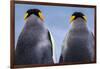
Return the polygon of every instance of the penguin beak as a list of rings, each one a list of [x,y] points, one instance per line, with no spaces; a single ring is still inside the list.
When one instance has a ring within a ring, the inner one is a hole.
[[[28,15],[28,14],[27,12],[24,16],[24,20],[26,20],[26,19]]]
[[[44,21],[44,17],[40,11],[39,13],[38,13],[41,20]]]
[[[71,24],[72,22],[75,18],[75,16],[71,16],[70,21]]]

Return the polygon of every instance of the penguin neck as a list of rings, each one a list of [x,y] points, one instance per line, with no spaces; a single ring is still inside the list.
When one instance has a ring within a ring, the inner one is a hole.
[[[73,29],[86,29],[87,27],[85,20],[84,20],[81,18],[77,18],[77,19],[73,21],[72,26]]]
[[[27,25],[36,26],[43,26],[43,22],[44,21],[40,20],[40,18],[34,15],[32,15],[27,18],[26,23]]]

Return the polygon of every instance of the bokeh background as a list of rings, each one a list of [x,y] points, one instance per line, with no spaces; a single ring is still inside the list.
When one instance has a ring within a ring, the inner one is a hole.
[[[21,31],[22,31],[22,27],[23,28],[25,23],[24,19],[24,15],[27,10],[30,9],[31,9],[35,8],[40,9],[45,17],[45,24],[52,34],[55,41],[55,53],[54,51],[55,55],[55,62],[58,63],[61,52],[61,48],[64,38],[68,31],[71,26],[69,22],[70,17],[73,13],[74,12],[79,11],[77,12],[81,12],[85,14],[87,18],[87,25],[88,29],[94,33],[94,8],[90,8],[74,7],[69,7],[65,6],[67,7],[61,6],[51,6],[37,5],[21,4],[16,4],[15,7],[15,49],[16,47],[17,41]]]

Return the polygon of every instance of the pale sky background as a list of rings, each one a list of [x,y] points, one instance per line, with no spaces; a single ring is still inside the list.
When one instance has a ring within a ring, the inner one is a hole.
[[[64,39],[65,35],[66,35],[68,30],[71,26],[69,22],[70,17],[73,13],[74,12],[80,12],[84,13],[87,17],[87,25],[90,31],[92,31],[94,34],[93,30],[94,32],[94,8],[83,8],[79,7],[81,8],[77,7],[79,8],[75,7],[69,7],[65,6],[67,7],[61,6],[50,6],[36,5],[20,4],[16,4],[15,7],[15,47],[17,43],[17,41],[19,36],[21,31],[22,31],[22,27],[23,28],[25,23],[24,20],[24,16],[25,12],[29,9],[33,9],[35,8],[40,9],[43,13],[43,14],[45,17],[45,24],[52,34],[55,41],[56,47],[55,46],[56,50],[55,48],[56,56],[55,54],[56,58],[56,62],[60,61],[59,60],[59,57],[61,53],[61,49],[62,43]]]

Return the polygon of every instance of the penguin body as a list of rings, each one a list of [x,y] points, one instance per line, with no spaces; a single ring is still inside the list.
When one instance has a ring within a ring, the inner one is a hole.
[[[53,62],[52,55],[53,57],[52,48],[52,44],[49,36],[49,32],[47,28],[45,27],[43,23],[37,16],[32,14],[33,15],[31,15],[27,18],[26,23],[20,35],[18,40],[16,49],[15,54],[15,64],[19,65],[21,64],[25,65],[26,64],[53,64]]]
[[[71,63],[77,63],[92,62],[94,59],[94,41],[93,37],[91,33],[88,29],[86,25],[85,21],[82,17],[82,16],[77,18],[73,21],[72,26],[65,38],[63,43],[62,50],[62,51],[59,62],[62,63],[62,62]]]

